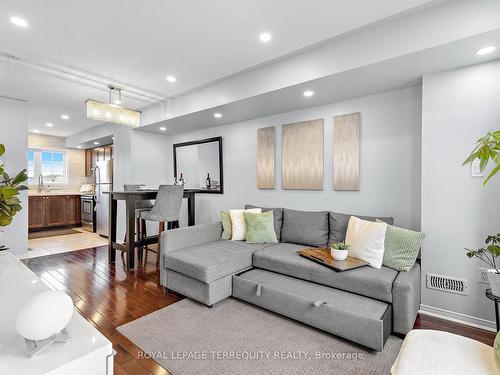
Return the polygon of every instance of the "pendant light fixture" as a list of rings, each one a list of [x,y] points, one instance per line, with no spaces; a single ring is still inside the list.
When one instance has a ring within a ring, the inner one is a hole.
[[[90,99],[86,101],[87,117],[99,121],[111,122],[129,126],[140,126],[140,118],[141,112],[126,108],[121,106],[122,100],[121,92],[122,88],[113,85],[109,85],[109,103],[105,103]],[[113,94],[116,99],[112,100]]]

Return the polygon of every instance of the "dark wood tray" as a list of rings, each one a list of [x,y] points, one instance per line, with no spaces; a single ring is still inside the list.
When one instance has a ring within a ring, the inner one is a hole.
[[[369,264],[367,262],[354,257],[348,256],[345,260],[341,261],[336,260],[332,257],[329,249],[319,248],[310,248],[308,249],[304,249],[296,252],[301,256],[324,266],[332,269],[338,272],[341,272],[354,269],[361,267],[367,266]]]

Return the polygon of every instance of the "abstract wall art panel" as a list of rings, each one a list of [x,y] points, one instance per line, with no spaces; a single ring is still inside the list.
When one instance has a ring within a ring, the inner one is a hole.
[[[282,125],[282,188],[286,189],[323,190],[324,162],[324,120],[320,119]]]
[[[358,191],[360,183],[360,113],[358,112],[334,117],[333,152],[333,184],[334,190],[343,191]]]
[[[276,133],[276,127],[265,127],[257,130],[257,187],[260,189],[275,189],[275,155]]]

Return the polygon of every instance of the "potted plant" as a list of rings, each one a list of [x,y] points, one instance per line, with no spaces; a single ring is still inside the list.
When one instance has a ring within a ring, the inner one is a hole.
[[[10,177],[8,173],[5,172],[4,166],[0,161],[0,227],[4,227],[10,225],[15,215],[22,210],[21,202],[18,196],[22,190],[27,190],[27,186],[22,184],[28,179],[25,168],[14,176],[16,177]],[[5,151],[4,145],[0,143],[0,157],[4,155]],[[8,249],[4,245],[0,245],[0,252]]]
[[[480,163],[480,170],[482,174],[490,161],[491,161],[495,164],[492,170],[483,182],[484,186],[500,169],[500,130],[492,132],[489,132],[483,137],[476,141],[475,148],[463,163],[462,166],[469,164],[478,159]]]
[[[332,244],[331,245],[331,254],[334,259],[337,260],[341,261],[346,259],[348,255],[348,248],[351,246],[342,242],[337,242]]]
[[[489,132],[484,136],[476,141],[475,148],[463,163],[463,165],[469,164],[476,160],[479,160],[480,171],[483,173],[490,161],[494,164],[493,168],[483,182],[483,187],[500,169],[500,130]],[[470,258],[476,257],[480,259],[491,267],[488,271],[488,277],[493,294],[500,296],[500,272],[495,259],[500,255],[500,233],[488,236],[485,241],[486,247],[475,250],[473,249],[467,249],[466,255]]]
[[[500,256],[500,233],[495,234],[487,236],[485,241],[486,247],[481,248],[476,250],[474,249],[466,249],[467,251],[466,255],[470,258],[476,257],[492,268],[488,270],[488,278],[491,288],[493,294],[500,296],[500,271],[496,261],[496,257]]]

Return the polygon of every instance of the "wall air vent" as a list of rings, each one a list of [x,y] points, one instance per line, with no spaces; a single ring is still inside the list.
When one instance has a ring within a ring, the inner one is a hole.
[[[468,281],[465,279],[458,278],[427,273],[426,278],[427,288],[434,289],[457,294],[466,295],[468,294]]]

